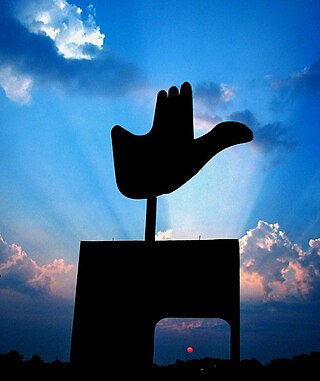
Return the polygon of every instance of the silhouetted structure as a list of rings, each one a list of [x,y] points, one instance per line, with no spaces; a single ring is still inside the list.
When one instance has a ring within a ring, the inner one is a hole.
[[[228,322],[231,330],[230,357],[233,364],[240,361],[240,307],[239,244],[237,239],[206,240],[155,241],[156,211],[157,196],[174,191],[190,179],[216,154],[227,147],[252,140],[253,136],[249,128],[238,122],[222,122],[201,138],[193,139],[193,124],[192,91],[190,84],[186,82],[181,86],[180,94],[176,87],[171,87],[167,93],[163,90],[158,93],[152,129],[146,135],[136,136],[116,125],[112,130],[112,139],[117,186],[124,196],[136,199],[147,198],[145,241],[123,241],[81,242],[74,314],[70,359],[72,365],[79,369],[106,363],[121,375],[123,361],[138,373],[149,371],[153,367],[154,329],[159,320],[168,317],[222,318]],[[154,171],[158,166],[167,168],[164,172]]]
[[[224,149],[237,144],[249,142],[253,139],[253,132],[242,123],[229,121],[219,123],[208,133],[198,138],[194,137],[192,87],[187,81],[181,85],[180,95],[178,89],[174,86],[169,89],[168,93],[163,90],[158,92],[152,129],[146,135],[135,135],[117,125],[111,130],[116,180],[119,190],[124,196],[135,199],[147,199],[146,240],[154,240],[156,196],[173,192],[193,177],[211,158]],[[162,171],[156,170],[158,168],[166,168]]]
[[[81,242],[73,328],[71,362],[81,365],[107,362],[111,366],[121,370],[121,362],[124,361],[133,368],[146,369],[153,364],[154,336],[154,329],[159,320],[168,317],[222,318],[229,323],[231,330],[231,359],[239,360],[239,333],[240,329],[239,310],[239,251],[238,240],[223,240],[157,241],[153,242],[135,241]]]

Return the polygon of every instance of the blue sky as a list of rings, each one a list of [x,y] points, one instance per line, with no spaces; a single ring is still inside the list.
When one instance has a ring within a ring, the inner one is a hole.
[[[125,198],[115,184],[110,130],[117,123],[135,134],[144,134],[151,128],[157,91],[189,81],[193,89],[195,136],[203,135],[220,121],[230,119],[246,123],[254,132],[253,142],[228,148],[212,159],[194,178],[173,193],[158,197],[157,239],[239,238],[241,245],[241,356],[266,362],[275,357],[286,357],[320,350],[320,306],[319,157],[320,37],[319,28],[320,4],[318,0],[230,1],[128,1],[3,0],[0,18],[0,149],[2,160],[0,190],[0,354],[16,348],[28,358],[37,353],[47,360],[68,359],[79,246],[81,240],[112,240],[144,239],[145,201]],[[227,327],[218,320],[169,320],[157,324],[155,360],[161,364],[189,357],[184,348],[192,344],[196,349],[191,356],[226,355]],[[220,352],[213,343],[221,343]]]

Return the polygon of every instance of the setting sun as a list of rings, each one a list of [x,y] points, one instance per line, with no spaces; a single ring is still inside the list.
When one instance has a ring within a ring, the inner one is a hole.
[[[192,348],[194,347],[188,346],[186,350],[187,350],[188,353],[193,353],[194,349]]]

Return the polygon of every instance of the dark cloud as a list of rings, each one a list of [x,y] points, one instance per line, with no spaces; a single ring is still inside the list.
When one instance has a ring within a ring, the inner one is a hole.
[[[274,122],[276,123],[271,123],[258,127],[255,132],[255,144],[261,148],[264,152],[272,154],[276,152],[281,151],[281,153],[292,150],[296,146],[296,142],[288,138],[288,134],[286,129],[281,122]]]
[[[225,84],[221,84],[219,85],[214,82],[210,81],[211,82],[203,82],[196,85],[194,91],[194,97],[196,101],[201,103],[209,109],[214,109],[218,107],[222,107],[227,105],[231,101],[234,96],[234,90],[232,87]]]
[[[268,159],[268,165],[265,167],[274,166],[282,162],[286,156],[288,152],[292,151],[298,143],[290,138],[286,127],[280,122],[269,123],[264,125],[261,125],[250,110],[245,110],[241,112],[234,112],[228,117],[232,120],[235,120],[243,123],[253,130],[254,136],[253,145],[260,150]]]
[[[207,82],[201,82],[196,85],[193,92],[194,98],[195,129],[198,131],[209,131],[213,126],[222,121],[221,116],[217,114],[227,108],[230,104],[235,95],[235,92],[233,87],[226,84],[218,84],[212,81]]]
[[[229,119],[231,120],[235,120],[241,122],[245,124],[251,129],[254,131],[258,128],[260,124],[252,112],[246,109],[246,110],[239,112],[241,111],[234,112],[229,115]]]
[[[251,145],[261,151],[266,157],[266,161],[265,168],[269,168],[279,164],[284,160],[287,154],[295,148],[297,143],[290,138],[287,128],[282,122],[275,122],[262,125],[250,110],[247,109],[242,111],[237,111],[230,114],[227,119],[241,122],[247,125],[254,133],[254,139]],[[235,94],[235,90],[230,86],[224,85],[219,85],[211,81],[212,82],[203,82],[195,86],[194,94],[195,106],[195,128],[199,131],[208,131],[216,124],[224,120],[217,114],[230,105]]]
[[[292,73],[288,78],[282,79],[276,79],[272,77],[267,78],[270,83],[271,87],[276,90],[276,95],[271,104],[272,110],[279,111],[288,104],[291,104],[297,100],[303,98],[311,96],[320,96],[320,60],[315,62],[301,70],[297,72]]]
[[[266,156],[265,169],[267,169],[283,162],[289,152],[295,148],[297,143],[290,138],[287,128],[282,122],[275,122],[262,125],[251,111],[247,109],[246,110],[233,112],[229,115],[227,119],[245,123],[254,133],[254,139],[251,145],[260,151]],[[195,114],[195,129],[198,131],[209,131],[215,125],[223,120],[218,114],[230,104],[235,95],[235,91],[231,86],[223,85],[219,85],[213,82],[204,82],[196,85],[194,92]]]
[[[62,91],[69,92],[94,94],[104,96],[115,95],[136,87],[141,77],[138,68],[134,65],[124,61],[107,51],[101,51],[97,57],[91,60],[85,59],[66,59],[63,55],[59,54],[55,42],[45,35],[30,33],[28,29],[12,16],[12,9],[8,1],[2,2],[2,10],[0,14],[0,62],[2,67],[6,66],[10,67],[19,74],[31,77],[34,84],[38,86],[47,86],[60,89]],[[90,51],[96,47],[88,45],[85,49]]]

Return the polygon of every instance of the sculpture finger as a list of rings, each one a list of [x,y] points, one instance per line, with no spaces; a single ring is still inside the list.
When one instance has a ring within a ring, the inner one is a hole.
[[[167,100],[168,102],[166,90],[162,90],[158,92],[157,97],[155,108],[153,123],[152,130],[157,133],[161,133],[161,130],[166,122],[165,120],[166,118]]]
[[[181,121],[180,128],[183,133],[183,137],[181,133],[181,137],[187,141],[190,141],[194,139],[194,132],[193,113],[193,109],[192,88],[189,82],[185,82],[181,85],[180,94],[180,103]]]

